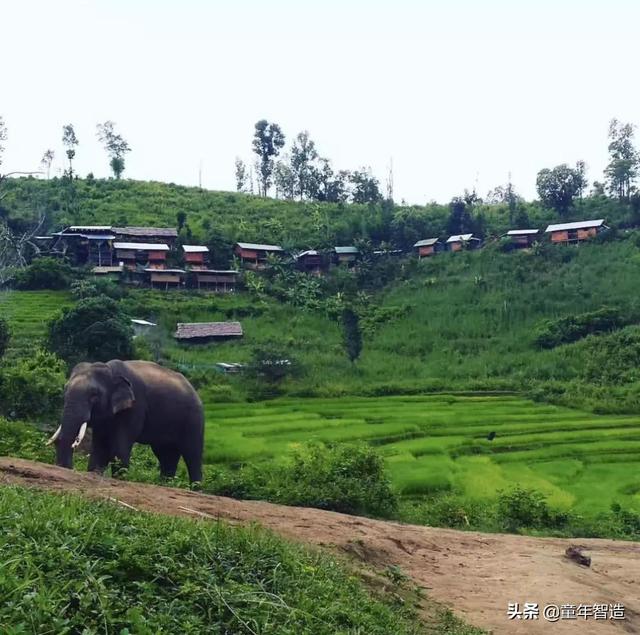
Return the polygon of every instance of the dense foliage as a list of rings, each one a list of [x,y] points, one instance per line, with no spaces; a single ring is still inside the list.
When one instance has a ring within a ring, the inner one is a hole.
[[[14,284],[16,288],[23,290],[36,290],[49,289],[56,290],[68,288],[73,276],[73,269],[66,263],[58,259],[47,257],[43,257],[34,260],[30,265],[16,272]]]
[[[297,449],[281,463],[248,465],[238,472],[224,475],[217,474],[209,483],[205,478],[204,487],[216,493],[238,497],[263,499],[290,505],[313,507],[346,513],[391,518],[398,510],[398,499],[392,488],[381,456],[373,449],[365,445],[346,444],[330,447],[319,444],[309,444]]]
[[[572,315],[553,320],[549,319],[542,321],[536,329],[535,334],[535,344],[541,348],[552,348],[559,345],[574,342],[588,335],[610,331],[622,327],[629,318],[622,316],[619,310],[605,307],[594,311],[576,315]]]
[[[36,350],[28,357],[13,364],[0,367],[0,413],[11,418],[34,418],[46,415],[57,417],[58,411],[62,405],[62,395],[66,374],[65,364],[53,354],[43,350]]]
[[[106,296],[93,296],[79,301],[75,306],[63,310],[61,314],[50,322],[48,332],[48,347],[71,366],[79,361],[107,361],[111,359],[130,359],[132,352],[132,341],[133,331],[129,318],[117,302]]]

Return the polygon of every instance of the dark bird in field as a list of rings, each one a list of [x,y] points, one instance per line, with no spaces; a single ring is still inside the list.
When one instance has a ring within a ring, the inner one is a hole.
[[[492,441],[493,441],[496,436],[496,432],[495,431],[491,431],[487,436],[487,440]]]

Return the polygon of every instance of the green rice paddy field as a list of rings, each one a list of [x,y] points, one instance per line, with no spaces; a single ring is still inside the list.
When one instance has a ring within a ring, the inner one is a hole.
[[[243,461],[277,460],[298,444],[314,440],[325,442],[348,442],[365,441],[376,446],[385,458],[394,484],[404,497],[415,498],[441,491],[452,490],[472,499],[494,498],[497,491],[518,485],[543,491],[555,506],[589,514],[607,510],[614,501],[640,511],[640,417],[628,415],[602,416],[545,404],[539,404],[514,396],[475,396],[429,395],[375,398],[291,399],[253,404],[207,404],[207,431],[206,460],[210,463],[229,463]],[[486,438],[492,431],[496,433],[492,442]]]

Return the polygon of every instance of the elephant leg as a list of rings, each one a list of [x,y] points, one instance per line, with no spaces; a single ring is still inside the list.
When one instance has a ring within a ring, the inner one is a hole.
[[[133,442],[123,429],[119,430],[114,439],[111,455],[112,459],[111,469],[112,471],[112,476],[117,476],[120,472],[129,468],[131,451],[132,451]]]
[[[188,448],[182,454],[188,471],[190,482],[202,482],[202,448]]]
[[[180,452],[175,448],[168,446],[162,446],[152,445],[152,450],[158,459],[160,467],[160,475],[164,478],[171,478],[175,477],[180,456]]]
[[[102,474],[103,474],[111,459],[109,447],[104,441],[99,440],[95,434],[94,435],[92,441],[92,446],[88,464],[88,471],[96,472]]]

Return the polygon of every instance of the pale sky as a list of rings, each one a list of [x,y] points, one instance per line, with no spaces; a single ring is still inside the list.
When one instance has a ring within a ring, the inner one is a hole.
[[[394,170],[394,199],[421,204],[433,199],[443,202],[475,185],[481,195],[507,180],[510,171],[517,190],[528,198],[534,197],[536,171],[563,162],[587,161],[589,180],[600,179],[607,159],[607,126],[612,117],[640,125],[640,81],[638,77],[640,4],[637,0],[488,0],[480,1],[273,0],[0,0],[0,111],[10,131],[2,171],[37,169],[43,152],[52,147],[57,156],[52,174],[63,167],[62,125],[73,122],[80,142],[75,165],[80,174],[109,175],[108,161],[95,135],[95,124],[111,118],[132,147],[124,177],[197,185],[200,161],[204,188],[234,191],[234,157],[252,161],[251,140],[254,123],[263,117],[280,124],[289,139],[305,128],[337,169],[370,166],[384,186],[391,157]]]

